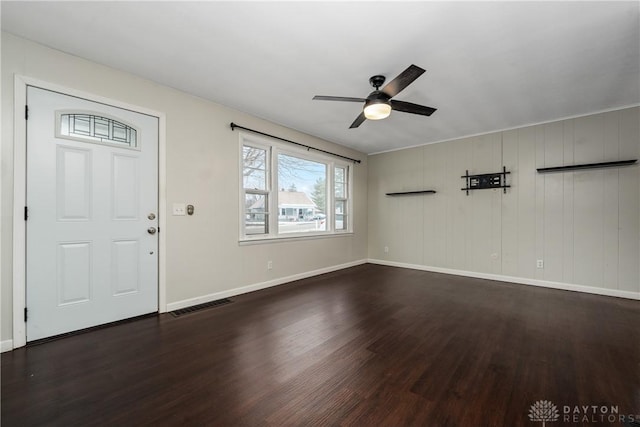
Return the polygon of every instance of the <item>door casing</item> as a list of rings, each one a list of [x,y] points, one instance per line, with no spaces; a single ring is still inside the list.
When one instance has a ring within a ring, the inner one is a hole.
[[[158,139],[158,216],[160,232],[158,236],[158,306],[161,313],[167,311],[166,292],[166,165],[166,117],[164,113],[97,95],[24,76],[16,75],[14,81],[14,153],[13,186],[14,190],[13,203],[13,312],[13,334],[11,347],[15,349],[26,345],[26,326],[24,316],[24,310],[26,306],[26,222],[24,218],[24,209],[26,205],[26,147],[27,142],[25,108],[27,104],[27,85],[114,106],[157,117],[159,121]]]

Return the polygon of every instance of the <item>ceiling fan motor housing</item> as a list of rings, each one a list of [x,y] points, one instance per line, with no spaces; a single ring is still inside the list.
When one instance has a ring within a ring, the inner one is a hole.
[[[372,103],[373,101],[377,101],[378,103],[383,102],[387,103],[391,99],[388,95],[383,92],[379,90],[374,90],[376,91],[371,92],[367,98],[366,99],[366,103]]]

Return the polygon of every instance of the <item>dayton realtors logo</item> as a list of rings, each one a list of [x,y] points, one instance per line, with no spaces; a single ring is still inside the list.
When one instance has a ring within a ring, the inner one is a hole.
[[[542,422],[542,426],[545,427],[547,422],[559,421],[563,423],[579,423],[583,424],[588,423],[606,423],[610,424],[617,423],[623,424],[628,423],[632,423],[640,421],[640,415],[636,414],[620,414],[619,406],[593,405],[566,405],[562,406],[562,418],[557,407],[552,401],[540,400],[531,405],[528,416],[531,422]]]
[[[620,414],[619,408],[617,405],[613,406],[599,405],[581,405],[569,406],[565,405],[562,410],[563,414],[562,418],[564,422],[583,423],[632,423],[640,420],[640,416],[632,414]]]
[[[537,422],[542,422],[543,427],[546,425],[546,422],[552,422],[558,420],[559,414],[557,407],[551,401],[541,400],[531,405],[529,412],[529,420]]]

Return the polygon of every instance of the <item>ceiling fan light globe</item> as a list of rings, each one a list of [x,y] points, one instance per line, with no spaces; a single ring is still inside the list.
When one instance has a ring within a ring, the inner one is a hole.
[[[373,102],[367,104],[364,108],[364,114],[367,119],[372,120],[380,120],[386,118],[390,115],[392,109],[390,104],[386,102]]]

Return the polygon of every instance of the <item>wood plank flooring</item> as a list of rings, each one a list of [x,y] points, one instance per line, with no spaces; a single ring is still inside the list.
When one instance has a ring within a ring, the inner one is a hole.
[[[368,264],[232,298],[235,302],[177,318],[167,314],[122,324],[2,354],[1,426],[377,426],[528,426],[542,426],[527,417],[532,403],[546,399],[558,406],[559,420],[546,426],[623,426],[618,417],[614,424],[600,418],[574,418],[574,406],[617,407],[619,416],[640,415],[640,302]],[[572,408],[571,421],[564,420],[564,405]]]

